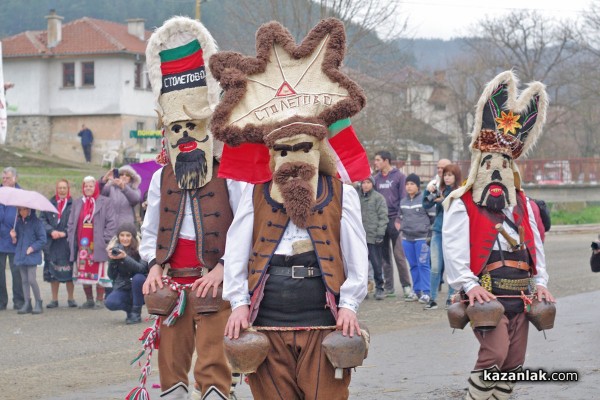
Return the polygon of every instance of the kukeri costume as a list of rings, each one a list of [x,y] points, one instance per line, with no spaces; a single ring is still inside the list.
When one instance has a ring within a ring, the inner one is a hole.
[[[164,125],[165,166],[153,175],[148,194],[148,207],[142,227],[141,257],[149,263],[149,267],[161,266],[169,277],[163,277],[163,282],[179,293],[178,301],[170,315],[161,317],[143,336],[145,349],[150,352],[160,330],[160,344],[158,358],[162,398],[188,399],[188,374],[195,348],[198,356],[194,367],[195,389],[189,388],[193,398],[228,398],[231,382],[231,373],[223,351],[223,331],[230,312],[229,302],[221,301],[215,312],[196,314],[191,304],[199,298],[190,289],[192,283],[209,273],[219,262],[224,252],[226,235],[242,190],[241,184],[216,177],[223,144],[214,140],[208,129],[208,119],[218,101],[219,86],[205,66],[205,60],[216,51],[216,44],[207,30],[199,22],[183,17],[174,17],[156,30],[149,40],[146,53],[152,87],[158,100],[160,124]],[[141,386],[130,393],[130,398],[141,398],[145,379],[143,374]],[[212,288],[207,296],[212,296]]]
[[[339,307],[356,312],[367,290],[367,251],[359,200],[355,190],[337,179],[338,174],[348,180],[359,180],[369,175],[368,162],[346,119],[358,112],[364,105],[365,99],[360,88],[339,70],[344,51],[345,35],[342,22],[330,18],[320,22],[297,47],[288,31],[275,21],[264,25],[257,32],[257,58],[245,57],[236,53],[219,53],[210,59],[211,70],[224,89],[224,97],[215,111],[211,124],[215,137],[234,147],[245,142],[238,154],[263,148],[273,176],[252,180],[257,184],[246,187],[229,232],[225,256],[224,298],[230,301],[233,308],[249,306],[251,324],[267,335],[271,348],[264,362],[248,376],[254,399],[326,398],[331,399],[347,398],[350,374],[347,368],[338,380],[321,346],[325,336],[334,331]],[[352,166],[346,162],[344,154],[360,161]],[[236,150],[226,146],[222,164],[226,169],[226,152]],[[340,141],[345,142],[345,152],[338,147]],[[330,131],[338,134],[329,138]],[[236,169],[227,168],[234,175]],[[259,172],[265,169],[254,166]]]
[[[528,323],[524,311],[529,298],[525,296],[535,289],[546,296],[551,296],[546,289],[548,280],[543,246],[531,207],[521,188],[519,172],[513,160],[530,150],[540,135],[547,106],[547,98],[543,83],[534,82],[517,97],[518,80],[510,70],[499,75],[488,84],[478,103],[475,123],[470,148],[472,152],[471,169],[466,184],[450,194],[444,203],[445,211],[442,230],[444,259],[450,285],[466,293],[480,285],[493,294],[504,307],[504,314],[495,328],[484,332],[474,328],[474,333],[480,344],[478,359],[469,379],[468,399],[509,399],[515,383],[482,381],[482,369],[496,368],[501,371],[519,370],[524,362],[527,343]],[[500,234],[496,226],[502,227],[506,234]]]

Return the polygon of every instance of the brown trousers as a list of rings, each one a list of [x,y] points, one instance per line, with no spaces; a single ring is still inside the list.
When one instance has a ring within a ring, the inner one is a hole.
[[[231,312],[230,303],[224,301],[220,310],[216,313],[204,315],[195,314],[188,300],[183,316],[179,317],[174,325],[169,327],[161,323],[160,328],[160,339],[158,355],[158,361],[161,390],[165,391],[181,381],[188,386],[188,376],[195,347],[197,358],[194,368],[194,378],[202,393],[205,393],[210,386],[215,386],[223,393],[229,393],[231,384],[231,371],[224,353],[223,338],[226,323]],[[196,294],[186,290],[188,296]]]
[[[476,364],[474,369],[477,370],[489,368],[496,366],[502,371],[507,371],[524,364],[527,345],[529,323],[524,313],[519,313],[510,320],[504,314],[495,329],[484,332],[474,331],[476,337],[480,343],[480,347]]]
[[[315,400],[319,399],[326,400],[349,399],[350,370],[345,370],[341,381],[334,378],[335,371],[322,349],[321,344],[325,336],[333,330],[312,330],[310,331],[287,331],[281,332],[263,331],[269,339],[271,346],[266,360],[261,364],[256,372],[248,375],[250,387],[254,398],[264,400],[291,400],[298,399]]]

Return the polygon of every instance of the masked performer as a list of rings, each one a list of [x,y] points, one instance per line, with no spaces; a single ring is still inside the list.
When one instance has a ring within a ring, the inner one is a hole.
[[[515,296],[498,298],[506,310],[495,330],[482,332],[475,329],[474,333],[480,344],[478,359],[470,376],[467,399],[509,399],[515,382],[489,381],[483,380],[483,370],[516,371],[521,368],[525,357],[529,325],[524,312],[524,302],[528,299],[519,295],[535,292],[538,299],[555,300],[547,288],[548,279],[543,246],[533,213],[521,187],[520,176],[514,160],[530,150],[541,134],[547,106],[547,97],[544,85],[538,82],[533,83],[517,97],[518,80],[510,70],[499,75],[488,84],[478,103],[475,123],[470,148],[472,152],[471,168],[467,183],[450,194],[443,204],[446,208],[443,224],[443,251],[450,285],[463,290],[470,303],[490,301],[498,296]],[[503,234],[498,231],[496,225],[502,226]]]
[[[228,398],[231,384],[231,373],[223,349],[223,331],[230,313],[230,304],[223,301],[216,312],[196,314],[191,306],[192,296],[204,298],[217,296],[223,277],[223,265],[221,259],[224,252],[226,234],[242,191],[242,184],[218,178],[217,173],[223,144],[214,140],[208,129],[208,120],[217,103],[220,89],[205,65],[205,60],[216,51],[216,44],[208,31],[199,22],[183,17],[174,17],[156,30],[149,40],[146,54],[153,91],[158,100],[160,122],[164,127],[164,145],[163,154],[166,165],[153,175],[148,194],[148,206],[142,229],[140,256],[149,263],[150,270],[143,288],[144,294],[152,293],[167,284],[179,292],[179,302],[169,317],[162,317],[156,327],[160,329],[160,342],[158,360],[162,397],[166,399],[188,399],[188,390],[194,392],[192,398]],[[195,348],[198,356],[194,368],[195,388],[188,388],[188,376]]]
[[[211,70],[226,92],[213,117],[211,127],[217,138],[233,146],[246,142],[264,144],[268,149],[272,176],[265,183],[247,186],[228,234],[225,261],[224,297],[231,302],[233,311],[225,330],[226,336],[235,340],[241,331],[251,324],[268,336],[271,348],[265,361],[248,377],[254,399],[334,399],[347,398],[351,372],[345,369],[342,379],[334,379],[334,370],[321,348],[323,338],[337,328],[348,336],[361,335],[356,313],[367,289],[367,249],[358,196],[352,186],[344,184],[335,177],[352,175],[353,171],[345,161],[344,154],[367,160],[350,126],[328,139],[328,129],[338,132],[334,123],[344,124],[365,105],[365,98],[360,88],[339,70],[346,40],[343,25],[339,20],[329,19],[320,22],[298,47],[288,31],[275,21],[264,25],[257,32],[257,58],[245,57],[235,53],[219,53],[210,59]],[[362,175],[348,180],[359,180],[369,175],[368,161]],[[349,140],[333,140],[351,132]],[[342,141],[346,152],[335,146]]]

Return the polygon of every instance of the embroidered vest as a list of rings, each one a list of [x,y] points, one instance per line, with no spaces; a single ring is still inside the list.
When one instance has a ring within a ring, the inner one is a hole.
[[[473,202],[471,189],[461,196],[466,208],[469,218],[470,240],[470,266],[471,270],[476,276],[479,275],[489,258],[498,234],[495,225],[503,222],[505,215],[501,212],[494,212],[490,211],[485,207],[479,206]],[[527,202],[523,191],[517,191],[517,204],[513,210],[513,218],[516,226],[523,225],[525,234],[525,242],[532,264],[532,269],[534,276],[536,273],[536,256],[534,236],[529,220],[528,211],[526,206]]]
[[[346,279],[340,245],[340,232],[341,224],[343,187],[340,181],[329,176],[319,176],[317,201],[312,213],[309,218],[307,230],[314,247],[327,291],[334,295],[339,295],[340,287]],[[267,267],[279,243],[290,220],[282,204],[275,201],[270,197],[269,191],[271,182],[255,186],[253,196],[254,213],[253,246],[248,265],[248,288],[251,296],[264,278]]]
[[[226,234],[233,219],[233,214],[229,202],[229,195],[226,180],[217,177],[219,164],[214,160],[213,175],[209,183],[196,190],[183,190],[178,187],[172,165],[168,164],[163,167],[161,178],[160,218],[157,239],[156,262],[162,264],[168,262],[175,249],[184,216],[186,197],[185,193],[189,194],[196,235],[196,254],[202,265],[212,269],[224,254]]]

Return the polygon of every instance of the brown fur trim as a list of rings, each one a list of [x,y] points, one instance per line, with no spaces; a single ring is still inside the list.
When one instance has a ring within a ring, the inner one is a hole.
[[[265,144],[270,148],[274,145],[277,140],[284,138],[293,137],[302,134],[309,135],[321,140],[327,137],[328,129],[324,126],[316,123],[310,124],[302,123],[300,124],[295,124],[283,127],[267,135],[264,139]]]
[[[344,56],[345,46],[345,33],[343,23],[337,19],[329,18],[322,21],[313,28],[298,47],[289,31],[277,22],[270,22],[260,27],[256,36],[256,57],[244,57],[238,53],[224,52],[217,53],[210,58],[209,63],[211,72],[220,83],[225,93],[214,113],[211,123],[211,130],[216,138],[234,146],[246,142],[263,142],[263,138],[276,128],[298,120],[314,122],[327,127],[338,120],[353,116],[365,106],[366,98],[360,87],[339,70]],[[300,59],[312,54],[328,34],[329,38],[326,45],[322,70],[327,77],[348,91],[350,96],[311,118],[294,117],[274,124],[260,126],[249,124],[241,128],[227,124],[233,109],[243,99],[247,89],[246,76],[264,72],[269,61],[269,57],[273,44],[279,44],[293,59]]]

